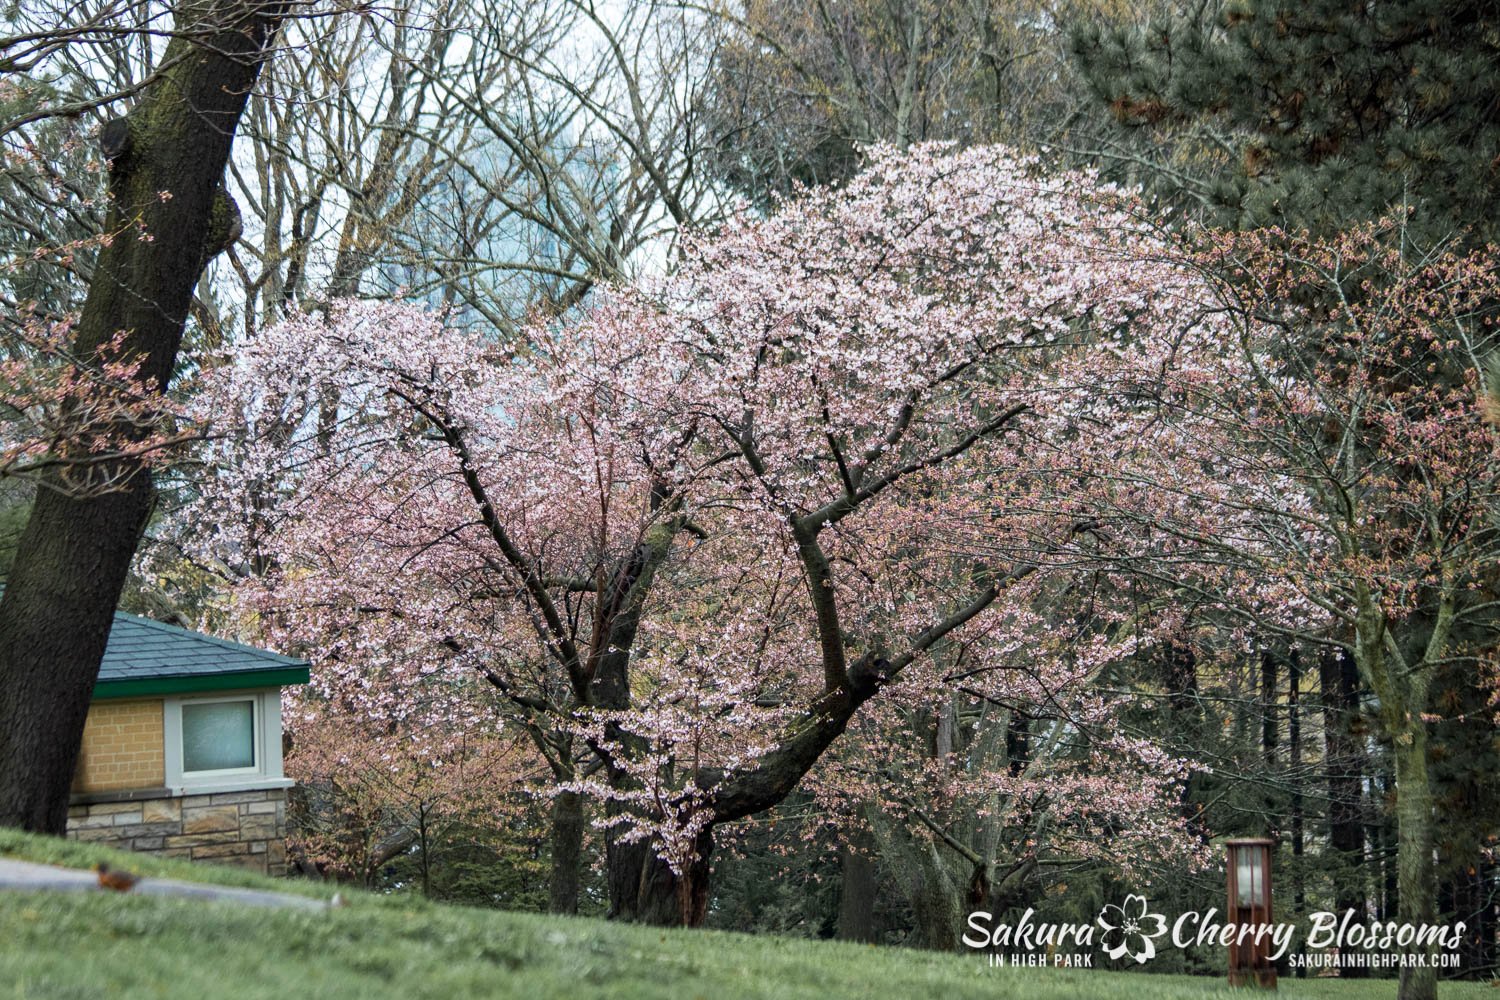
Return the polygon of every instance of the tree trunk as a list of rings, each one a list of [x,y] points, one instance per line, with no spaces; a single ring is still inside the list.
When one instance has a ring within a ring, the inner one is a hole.
[[[221,184],[236,127],[282,9],[231,0],[201,0],[176,6],[176,34],[164,52],[161,74],[126,117],[108,124],[101,135],[111,160],[106,231],[118,235],[101,251],[72,345],[78,357],[92,361],[123,330],[125,356],[142,360],[142,376],[164,391],[172,374],[193,289],[208,259],[233,240],[239,219]],[[135,463],[119,463],[104,471],[123,484],[117,491],[90,497],[71,495],[61,480],[41,484],[0,605],[0,824],[59,834],[65,831],[69,791],[87,711],[116,606],[154,497],[150,476]],[[138,225],[150,239],[138,238]]]
[[[1190,712],[1196,717],[1199,689],[1196,654],[1192,647],[1174,642],[1167,647],[1164,667],[1165,681],[1168,691],[1168,704],[1173,711],[1185,715]]]
[[[840,939],[870,943],[877,941],[874,913],[878,884],[878,867],[873,854],[875,847],[869,831],[861,826],[840,851],[841,885],[840,901],[836,936]]]
[[[1396,920],[1399,908],[1399,893],[1397,855],[1400,840],[1395,805],[1396,794],[1394,777],[1389,768],[1389,761],[1383,761],[1377,784],[1380,794],[1380,801],[1386,805],[1388,813],[1382,817],[1379,826],[1381,868],[1378,874],[1380,881],[1380,901],[1378,918],[1383,921]]]
[[[1390,744],[1395,773],[1396,865],[1397,920],[1414,928],[1435,923],[1436,870],[1434,856],[1433,794],[1428,749],[1429,736],[1424,714],[1428,708],[1430,662],[1418,663],[1414,668],[1386,656],[1386,644],[1392,638],[1385,615],[1368,590],[1361,586],[1359,615],[1356,625],[1356,656],[1360,674],[1379,698],[1381,719]],[[1398,1000],[1436,1000],[1436,970],[1429,963],[1419,968],[1405,965],[1400,972]],[[1440,620],[1424,643],[1429,657],[1442,646],[1439,637],[1447,630]],[[1405,950],[1408,955],[1429,954],[1413,947]]]
[[[699,835],[700,859],[681,879],[658,857],[656,845],[649,839],[626,843],[619,838],[629,829],[611,825],[606,837],[606,868],[610,918],[661,925],[697,925],[706,914],[708,855],[712,847],[712,825]],[[608,643],[586,688],[578,692],[588,705],[614,711],[627,710],[631,705],[630,658],[640,620],[642,606],[657,568],[670,551],[677,528],[667,523],[658,523],[631,555],[614,569],[608,591],[611,600],[596,613],[608,624]],[[642,739],[611,722],[605,725],[606,737],[627,756],[642,752]],[[595,749],[605,760],[611,786],[618,790],[633,789],[636,780],[596,745]],[[621,817],[629,807],[616,800],[605,805],[607,818]]]
[[[1278,724],[1276,712],[1277,700],[1277,669],[1275,657],[1269,650],[1263,650],[1261,657],[1262,751],[1267,767],[1274,770],[1276,764],[1278,735]]]
[[[984,908],[989,898],[988,872],[973,869],[966,858],[962,876],[945,865],[942,852],[949,849],[924,835],[917,835],[903,823],[872,812],[873,835],[878,847],[882,864],[911,908],[912,930],[908,940],[909,946],[944,951],[957,950],[962,930],[964,903],[969,903],[971,908]]]
[[[418,835],[420,851],[420,872],[423,898],[432,899],[430,852],[431,845],[427,821],[427,807],[425,803],[418,803]]]
[[[607,863],[611,918],[662,926],[700,926],[706,917],[709,894],[710,859],[713,847],[712,828],[699,834],[696,846],[696,860],[687,872],[680,877],[658,856],[654,845],[647,841],[622,843],[611,834],[607,843]]]
[[[877,662],[861,660],[850,671],[850,686],[825,693],[806,708],[799,723],[789,726],[787,739],[743,769],[726,773],[704,768],[698,775],[700,786],[711,791],[713,818],[697,839],[697,862],[680,878],[657,856],[655,846],[645,842],[621,843],[612,831],[606,843],[610,917],[647,923],[697,926],[707,914],[713,824],[735,821],[778,804],[793,790],[822,753],[842,733],[858,708],[876,693],[883,682]],[[611,773],[611,781],[626,781],[623,771]],[[606,812],[612,813],[625,807],[611,803]]]
[[[1354,910],[1359,917],[1365,917],[1367,906],[1363,781],[1364,772],[1363,757],[1356,732],[1358,716],[1358,677],[1352,657],[1346,649],[1323,653],[1319,661],[1324,733],[1324,754],[1327,771],[1329,844],[1334,854],[1333,878],[1336,910]],[[1363,970],[1351,969],[1342,972],[1346,976],[1362,974]]]
[[[791,734],[782,743],[743,770],[726,773],[703,769],[698,776],[702,786],[711,790],[713,819],[697,838],[695,864],[679,878],[657,855],[655,846],[647,842],[622,843],[612,830],[606,841],[606,864],[611,918],[654,924],[697,926],[707,914],[714,823],[734,821],[777,804],[789,794],[822,753],[842,733],[856,710],[877,692],[882,682],[878,663],[861,661],[850,670],[850,686],[826,693],[806,707],[801,724],[788,727]],[[598,697],[596,704],[616,705],[623,696],[617,694],[613,702]],[[623,806],[612,802],[606,811],[615,815]],[[611,781],[625,781],[623,772],[611,773]]]
[[[1419,718],[1392,735],[1396,774],[1396,807],[1399,836],[1397,862],[1398,902],[1398,921],[1412,925],[1433,924],[1435,916],[1433,904],[1434,879],[1432,798],[1430,784],[1426,726]],[[1398,1000],[1436,1000],[1436,969],[1406,967],[1401,970]]]
[[[1301,693],[1302,673],[1299,649],[1293,648],[1290,652],[1287,663],[1288,770],[1288,779],[1291,785],[1291,843],[1293,859],[1292,877],[1294,914],[1300,918],[1306,913],[1304,853],[1304,811],[1301,724]],[[1306,978],[1307,967],[1299,963],[1296,970],[1296,978]],[[1305,941],[1299,941],[1297,955],[1305,955]]]
[[[580,871],[584,825],[583,797],[577,792],[559,792],[553,801],[551,839],[551,864],[549,884],[549,909],[551,913],[577,914],[580,888]]]
[[[60,835],[65,831],[69,793],[93,687],[125,576],[151,505],[152,490],[140,475],[124,491],[88,500],[73,500],[44,489],[37,496],[0,607],[0,785],[0,824]],[[94,573],[74,571],[79,562],[102,568]],[[104,566],[117,568],[107,575]]]
[[[954,951],[958,949],[963,920],[962,906],[963,893],[940,856],[937,843],[919,844],[910,899],[916,930],[915,945],[937,951]]]

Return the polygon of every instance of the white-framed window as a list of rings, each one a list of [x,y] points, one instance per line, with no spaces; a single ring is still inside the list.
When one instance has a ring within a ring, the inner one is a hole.
[[[282,768],[280,690],[234,692],[168,697],[163,704],[165,779],[169,788],[192,792],[286,786]]]

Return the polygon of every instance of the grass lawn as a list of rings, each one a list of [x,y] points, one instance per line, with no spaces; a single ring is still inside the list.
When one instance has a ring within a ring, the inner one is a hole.
[[[1052,1000],[1101,997],[1141,1000],[1248,996],[1216,980],[1106,972],[990,969],[977,957],[711,932],[669,931],[601,922],[441,906],[413,899],[346,892],[350,906],[325,912],[252,909],[229,904],[102,893],[2,893],[0,897],[0,998],[277,998],[539,998],[818,998],[835,997]],[[269,880],[228,869],[128,855],[92,846],[0,831],[0,855],[80,866],[104,859],[149,874],[331,897],[331,887],[292,880]],[[1284,980],[1281,996],[1357,1000],[1395,996],[1393,981]],[[1500,993],[1481,984],[1443,984],[1444,1000],[1500,1000]]]

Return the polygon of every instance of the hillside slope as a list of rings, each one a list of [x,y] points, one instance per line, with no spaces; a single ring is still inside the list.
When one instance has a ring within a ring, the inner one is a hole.
[[[710,932],[670,931],[601,922],[443,906],[412,899],[348,893],[348,907],[315,911],[252,909],[230,904],[111,893],[0,893],[0,998],[301,998],[434,998],[452,1000],[475,997],[574,998],[808,998],[859,997],[1058,1000],[1122,996],[1168,1000],[1239,996],[1217,980],[1129,974],[992,969],[976,957]],[[153,875],[330,896],[332,887],[132,856],[72,843],[0,832],[0,855],[81,866],[102,859]],[[1282,996],[1343,998],[1394,997],[1394,983],[1310,981],[1285,982]],[[1444,986],[1444,1000],[1495,995],[1481,985]]]

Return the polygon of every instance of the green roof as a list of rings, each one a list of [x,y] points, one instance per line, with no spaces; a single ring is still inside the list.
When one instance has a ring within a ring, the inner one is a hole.
[[[93,695],[99,699],[281,686],[308,683],[309,663],[275,653],[117,611]]]

